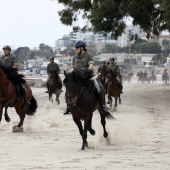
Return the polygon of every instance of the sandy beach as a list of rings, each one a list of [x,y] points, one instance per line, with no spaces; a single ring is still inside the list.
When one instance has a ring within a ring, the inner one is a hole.
[[[67,169],[72,170],[76,169],[85,170],[101,170],[105,169],[110,170],[170,170],[170,114],[169,110],[170,92],[170,85],[160,84],[144,84],[144,85],[136,83],[129,84],[125,82],[124,85],[124,92],[121,97],[122,99],[122,103],[113,114],[116,120],[107,120],[106,126],[109,136],[106,140],[103,136],[103,132],[98,112],[94,112],[93,122],[93,126],[96,132],[96,136],[91,136],[88,132],[88,139],[89,147],[84,151],[81,150],[82,140],[79,134],[78,129],[74,122],[73,122],[71,114],[67,115],[62,115],[66,107],[64,96],[65,88],[63,87],[64,92],[60,96],[61,105],[57,105],[56,103],[52,104],[48,100],[48,96],[45,92],[45,88],[40,88],[32,87],[32,89],[34,96],[37,100],[39,106],[35,116],[25,118],[24,127],[24,132],[16,133],[12,133],[12,127],[18,124],[19,118],[13,108],[9,109],[9,115],[11,119],[10,123],[6,122],[3,117],[0,127],[1,144],[0,147],[0,170],[37,170],[42,169],[46,170]]]

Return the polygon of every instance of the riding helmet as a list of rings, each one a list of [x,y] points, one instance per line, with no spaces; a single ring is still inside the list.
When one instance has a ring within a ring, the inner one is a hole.
[[[1,49],[5,50],[6,49],[11,51],[11,47],[8,45],[5,46]]]
[[[54,60],[54,57],[51,56],[49,59],[50,60]]]
[[[86,43],[85,42],[80,40],[81,41],[77,41],[75,44],[75,48],[84,47],[86,47]]]

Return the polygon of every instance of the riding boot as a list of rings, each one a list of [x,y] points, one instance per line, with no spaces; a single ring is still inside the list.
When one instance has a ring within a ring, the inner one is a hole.
[[[118,86],[120,89],[120,93],[123,93],[122,89],[123,91],[123,86],[118,76],[116,76],[116,81],[118,85]]]
[[[31,105],[30,101],[28,100],[26,96],[26,92],[23,86],[21,84],[21,88],[22,94],[21,95],[23,96],[24,100],[25,103],[29,105]]]
[[[64,111],[64,115],[71,113],[70,112],[69,106],[68,108],[67,106],[65,113]]]

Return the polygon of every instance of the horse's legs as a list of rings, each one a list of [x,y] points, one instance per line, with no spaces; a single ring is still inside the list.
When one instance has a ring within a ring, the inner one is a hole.
[[[119,100],[119,104],[121,104],[121,100],[120,95],[118,96]]]
[[[0,104],[0,123],[2,119],[3,108],[2,104]]]
[[[100,114],[101,118],[101,123],[103,127],[103,131],[104,131],[103,135],[106,139],[108,136],[108,132],[106,131],[105,124],[106,126],[105,116],[102,112],[100,108],[98,110]]]
[[[94,136],[95,135],[95,131],[96,130],[92,129],[92,119],[93,115],[92,113],[90,120],[88,130],[90,133],[90,134]]]
[[[22,114],[20,116],[20,121],[18,125],[19,128],[22,126],[25,118],[25,113],[23,111]]]
[[[117,95],[115,98],[115,110],[117,106]]]
[[[51,101],[53,103],[52,93],[49,91],[49,101]]]
[[[108,102],[110,105],[111,108],[112,106],[112,99],[111,95],[108,95]]]
[[[13,105],[11,101],[9,101],[4,104],[5,110],[4,116],[6,121],[9,122],[10,122],[11,119],[10,118],[8,115],[7,109],[9,108],[7,107],[12,107]]]
[[[87,147],[88,146],[87,137],[87,131],[90,125],[91,120],[90,122],[91,116],[89,119],[89,117],[85,120],[84,121],[84,129],[82,135],[82,137],[83,141],[81,150],[85,150],[85,145]]]
[[[82,136],[83,130],[82,124],[81,121],[73,116],[73,119],[75,123],[78,127],[80,135]]]
[[[15,108],[18,115],[19,115],[20,119],[20,121],[18,125],[13,127],[14,128],[16,128],[12,130],[15,132],[20,128],[22,127],[25,117],[25,112],[23,111],[25,111],[27,106],[24,104],[23,106],[17,107]]]

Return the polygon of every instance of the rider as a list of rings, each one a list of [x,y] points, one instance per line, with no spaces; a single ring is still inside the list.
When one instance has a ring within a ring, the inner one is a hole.
[[[102,75],[103,77],[105,74],[107,69],[106,62],[107,61],[103,61],[101,66],[99,66],[98,70],[98,74]]]
[[[113,58],[110,59],[110,65],[109,63],[108,69],[114,71],[112,72],[116,75],[115,79],[118,85],[121,90],[121,93],[123,93],[122,88],[123,90],[123,86],[121,80],[122,80],[122,76],[121,75],[119,66],[115,63],[115,59]]]
[[[165,69],[164,74],[167,75],[168,75],[168,71],[169,70]]]
[[[144,73],[143,72],[144,77],[148,77],[148,72],[147,74],[146,69]]]
[[[15,55],[11,54],[11,47],[8,45],[7,45],[2,48],[4,53],[4,54],[0,59],[0,63],[10,68],[18,68],[19,65],[17,61],[17,57]],[[18,92],[20,88],[21,92],[22,97],[23,96],[25,103],[27,103],[29,105],[31,104],[28,100],[26,96],[26,92],[25,89],[21,83],[19,83],[17,84],[16,85],[17,90],[18,88]]]
[[[94,64],[94,62],[92,56],[88,54],[86,47],[86,45],[84,41],[77,41],[75,44],[76,53],[78,53],[74,56],[72,64],[73,70],[76,69],[86,69],[88,68],[89,70],[93,70]],[[96,90],[97,92],[97,96],[101,109],[105,111],[105,102],[103,98],[103,96],[98,83],[96,79],[93,79],[93,86]],[[67,106],[67,109],[65,113],[63,114],[67,114],[69,113],[69,109]]]
[[[59,65],[58,64],[54,62],[54,57],[51,57],[49,58],[50,62],[47,66],[47,72],[48,76],[50,76],[50,73],[53,72],[57,74],[58,75],[59,75],[60,71]],[[59,78],[59,86],[61,93],[62,91],[62,81],[60,77],[58,76]],[[49,77],[48,79],[46,84],[47,88],[46,94],[47,93],[49,92],[49,82],[48,84],[49,80]]]

